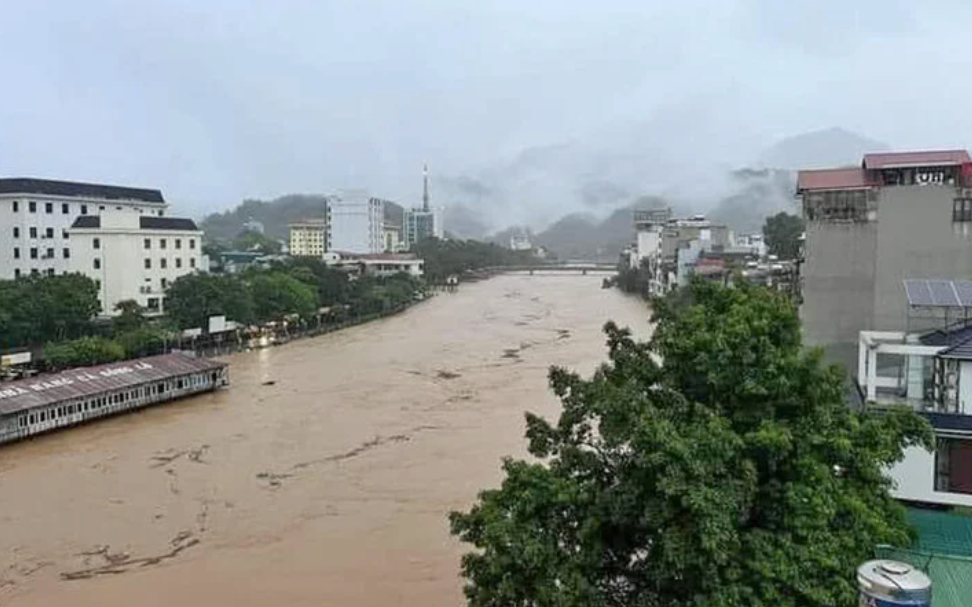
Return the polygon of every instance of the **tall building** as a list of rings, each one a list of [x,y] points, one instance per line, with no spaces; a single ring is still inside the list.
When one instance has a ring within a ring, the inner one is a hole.
[[[329,251],[357,254],[375,254],[384,252],[385,247],[384,228],[384,200],[371,196],[364,190],[347,190],[328,198],[330,222],[330,234]]]
[[[136,216],[164,216],[168,206],[159,190],[28,178],[0,178],[0,278],[10,279],[31,274],[60,275],[68,270],[74,246],[69,237],[68,231],[78,216],[98,216],[108,213],[124,213]]]
[[[429,174],[427,164],[423,169],[423,203],[421,208],[408,209],[405,214],[405,227],[404,232],[405,248],[410,248],[415,244],[427,238],[440,238],[444,236],[441,211],[430,206]]]
[[[115,212],[96,216],[78,216],[68,231],[72,245],[68,270],[86,275],[96,281],[103,315],[114,315],[117,302],[133,299],[150,313],[163,313],[166,289],[179,277],[198,271],[202,266],[202,233],[191,219],[164,217]]]
[[[972,159],[965,150],[940,151],[866,154],[859,167],[799,172],[797,190],[806,223],[805,254],[801,270],[802,296],[800,314],[807,344],[824,347],[829,356],[849,370],[856,369],[859,331],[900,331],[921,329],[911,324],[903,280],[929,278],[972,279]]]
[[[386,253],[394,253],[398,252],[403,248],[404,236],[405,210],[401,205],[390,201],[384,201],[383,212],[383,227],[384,249]]]
[[[302,221],[289,224],[289,254],[296,257],[310,257],[321,258],[328,249],[327,227],[329,223],[324,219],[307,219]]]

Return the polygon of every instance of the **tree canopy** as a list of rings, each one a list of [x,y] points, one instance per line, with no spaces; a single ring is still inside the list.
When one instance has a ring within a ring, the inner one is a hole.
[[[798,216],[789,214],[784,211],[767,218],[763,228],[763,232],[769,253],[777,256],[781,259],[796,259],[800,253],[800,238],[804,230],[804,221]]]
[[[90,331],[92,318],[100,311],[97,288],[94,281],[80,274],[68,274],[55,276],[33,276],[16,280],[0,280],[0,348],[20,346],[76,338]]]
[[[911,411],[879,415],[854,412],[844,404],[841,372],[821,364],[820,353],[802,348],[798,319],[791,304],[782,296],[758,287],[727,288],[697,281],[673,300],[656,304],[656,329],[650,341],[640,342],[610,322],[606,327],[609,361],[588,380],[561,368],[550,371],[551,386],[564,407],[556,423],[527,414],[529,452],[540,461],[505,460],[502,488],[482,492],[471,511],[451,514],[452,531],[477,549],[462,560],[469,606],[480,607],[519,605],[570,607],[818,607],[854,603],[856,566],[871,557],[875,544],[905,544],[911,539],[901,506],[890,497],[885,468],[901,458],[906,445],[931,445],[929,425]]]
[[[435,238],[427,238],[413,245],[411,251],[424,261],[424,270],[426,278],[431,284],[441,283],[451,275],[459,275],[466,271],[486,268],[530,263],[536,261],[531,251],[516,251],[494,244],[471,240],[443,240]]]

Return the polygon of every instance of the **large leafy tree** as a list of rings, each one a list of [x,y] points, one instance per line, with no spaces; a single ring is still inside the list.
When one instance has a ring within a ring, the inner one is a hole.
[[[248,285],[257,318],[262,321],[278,320],[289,314],[295,314],[304,318],[312,316],[317,310],[317,295],[314,288],[287,274],[280,272],[258,272],[249,278]]]
[[[243,323],[249,323],[254,320],[253,303],[245,284],[234,275],[189,274],[181,277],[174,281],[167,291],[165,307],[167,313],[179,328],[207,328],[209,316],[225,315],[228,319]]]
[[[800,253],[800,238],[804,230],[804,223],[801,217],[783,212],[767,218],[763,228],[764,237],[770,254],[776,255],[781,259],[796,259]]]
[[[100,310],[95,281],[80,274],[68,274],[55,276],[37,276],[11,281],[0,281],[0,347],[12,347],[75,338],[91,331],[91,320]]]
[[[587,607],[819,607],[854,603],[855,569],[879,543],[902,544],[911,540],[901,507],[890,497],[885,468],[899,459],[908,444],[930,445],[930,428],[911,411],[881,415],[855,413],[844,404],[841,372],[821,365],[819,353],[802,349],[795,309],[782,296],[754,287],[728,288],[696,282],[673,302],[656,305],[656,329],[650,342],[640,343],[610,322],[606,328],[610,361],[588,380],[560,368],[551,371],[551,385],[564,406],[556,424],[528,414],[529,451],[540,461],[505,461],[502,487],[484,492],[469,512],[451,514],[452,532],[478,549],[462,558],[467,598],[472,607],[528,606]]]

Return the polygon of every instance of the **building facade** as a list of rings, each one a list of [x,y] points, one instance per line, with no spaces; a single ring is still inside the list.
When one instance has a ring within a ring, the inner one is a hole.
[[[348,190],[328,198],[330,222],[330,241],[328,250],[356,254],[376,254],[384,252],[385,245],[384,230],[384,200],[370,196],[366,191]]]
[[[296,257],[310,257],[321,258],[328,249],[327,222],[323,219],[311,219],[289,224],[289,254]]]
[[[859,168],[806,171],[799,172],[797,191],[801,199],[806,228],[804,260],[801,269],[801,315],[806,343],[824,348],[830,358],[852,372],[856,369],[857,334],[861,331],[905,331],[910,323],[903,283],[904,279],[939,278],[972,278],[972,159],[965,150],[866,154]]]
[[[443,238],[444,234],[442,225],[441,214],[437,209],[408,209],[405,214],[405,244],[406,248],[410,248],[417,243],[428,238]]]
[[[139,215],[132,213],[107,213],[101,216],[79,216],[68,231],[72,244],[69,271],[82,273],[96,281],[103,315],[116,315],[115,306],[121,301],[134,300],[150,314],[164,312],[165,291],[177,278],[200,270],[202,266],[201,238],[203,234],[191,219]]]
[[[69,235],[69,229],[79,216],[99,216],[109,213],[122,213],[137,217],[142,216],[163,217],[168,206],[159,190],[26,178],[0,179],[0,279],[12,279],[33,274],[52,275],[69,271],[74,247]]]

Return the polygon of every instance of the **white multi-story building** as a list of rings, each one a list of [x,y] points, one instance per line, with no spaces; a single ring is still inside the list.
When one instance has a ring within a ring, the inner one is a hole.
[[[368,195],[367,191],[355,190],[353,191],[344,191],[328,198],[331,237],[328,250],[344,253],[361,254],[381,254],[385,248],[384,221],[384,201]]]
[[[77,218],[68,232],[72,244],[69,271],[83,273],[96,281],[103,315],[115,315],[115,305],[124,300],[134,300],[151,314],[164,312],[165,291],[177,278],[200,270],[202,266],[201,238],[203,234],[191,219],[138,215],[134,213],[106,213],[100,216],[82,216]]]
[[[134,216],[163,216],[168,206],[159,190],[26,178],[0,178],[0,279],[11,279],[32,274],[62,274],[69,269],[74,248],[67,232],[78,216],[97,216],[107,213],[122,213]]]
[[[289,228],[289,254],[296,257],[310,257],[321,258],[328,249],[327,222],[323,219],[308,219],[300,222],[290,223]]]

